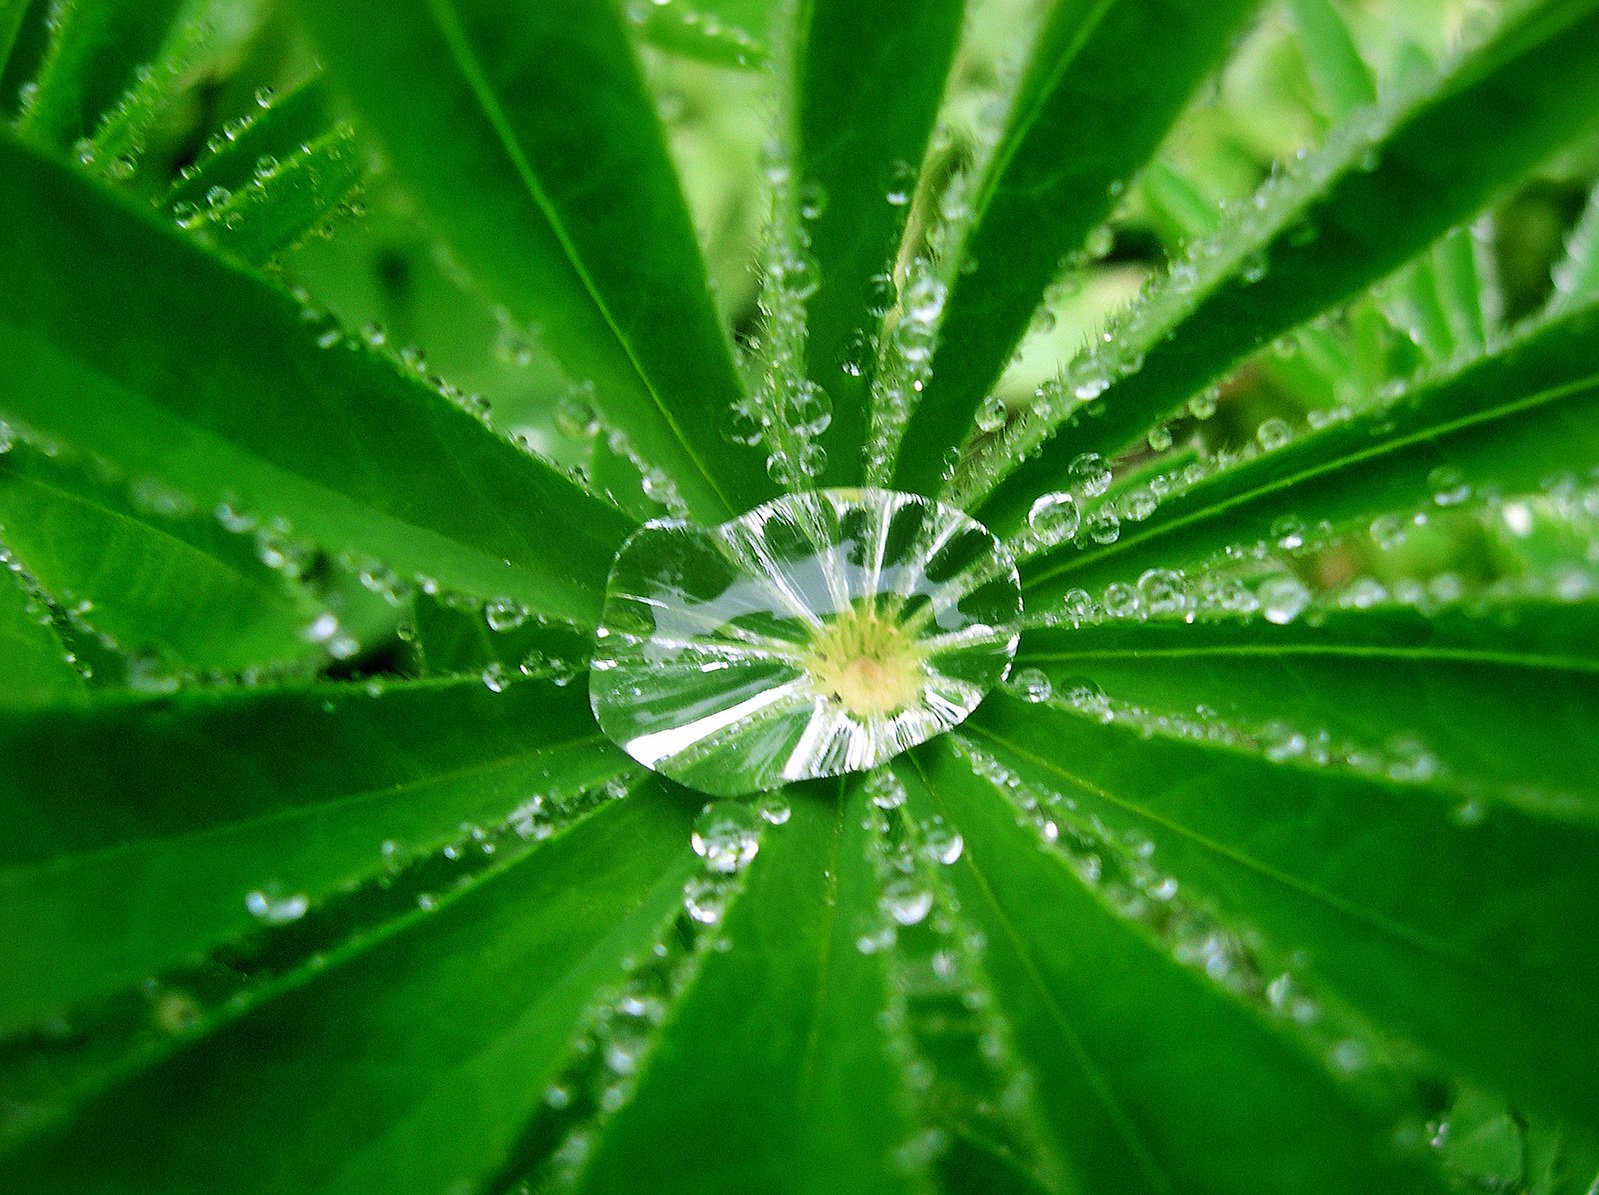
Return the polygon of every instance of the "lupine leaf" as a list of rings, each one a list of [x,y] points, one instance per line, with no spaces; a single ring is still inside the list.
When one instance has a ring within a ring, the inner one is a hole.
[[[29,7],[29,0],[0,0],[0,73],[6,66]]]
[[[1229,545],[1273,538],[1271,529],[1287,517],[1303,528],[1325,521],[1334,528],[1365,527],[1380,513],[1468,501],[1472,493],[1512,494],[1537,489],[1548,476],[1592,460],[1599,447],[1593,429],[1599,382],[1590,346],[1599,326],[1599,308],[1589,307],[1537,328],[1505,349],[1431,385],[1417,385],[1389,404],[1377,406],[1217,474],[1164,502],[1148,521],[1130,527],[1111,545],[1068,546],[1029,563],[1024,585],[1037,612],[1069,586],[1098,584],[1112,575],[1135,578],[1159,556],[1162,567],[1175,568],[1197,564]]]
[[[4,1161],[9,1180],[23,1190],[71,1189],[88,1173],[101,1191],[214,1192],[224,1171],[231,1190],[258,1192],[444,1190],[464,1176],[483,1180],[543,1097],[594,989],[619,977],[624,956],[646,949],[667,914],[678,907],[688,865],[686,804],[658,791],[604,808],[456,895],[443,895],[435,912],[417,912],[375,940],[266,997],[244,1015],[190,1042],[178,1041],[143,1067],[93,1092],[65,1132],[44,1132]]]
[[[336,129],[293,149],[286,159],[259,162],[251,181],[224,197],[214,195],[201,209],[183,220],[183,226],[203,240],[244,261],[263,265],[325,223],[354,195],[366,172],[355,137],[346,129]]]
[[[1174,959],[1165,944],[1111,910],[1061,853],[1044,848],[1033,827],[1021,823],[1002,795],[953,756],[947,738],[929,744],[898,769],[916,799],[962,827],[967,850],[955,868],[964,911],[989,941],[988,966],[996,982],[995,997],[1012,1025],[1018,1048],[1047,1096],[1043,1105],[1068,1161],[1086,1190],[1148,1191],[1443,1191],[1427,1159],[1400,1155],[1383,1126],[1403,1105],[1385,1105],[1379,1089],[1351,1083],[1270,1017]],[[1263,1107],[1281,1132],[1264,1139],[1258,1131]]]
[[[685,205],[616,5],[609,0],[563,0],[530,8],[510,0],[408,0],[404,4],[303,5],[335,78],[345,89],[461,262],[518,323],[538,325],[542,340],[574,377],[594,381],[596,403],[631,438],[635,450],[674,479],[690,509],[713,520],[734,515],[773,492],[758,454],[730,446],[721,436],[721,413],[741,391],[727,335],[719,325]],[[410,82],[422,76],[434,82],[423,90]]]
[[[174,665],[200,669],[231,669],[308,658],[313,646],[305,634],[318,613],[309,593],[296,588],[260,561],[253,538],[225,530],[210,513],[160,509],[159,502],[173,502],[171,495],[130,494],[118,484],[97,481],[86,469],[74,468],[20,446],[0,459],[0,534],[33,577],[63,606],[82,609],[84,622],[113,637],[124,650],[155,653]]]
[[[769,0],[688,0],[676,3],[647,5],[629,13],[643,39],[663,50],[716,65],[749,69],[765,66],[770,55],[766,45],[771,6]]]
[[[0,347],[13,368],[0,407],[38,429],[102,454],[135,476],[155,475],[207,505],[228,496],[257,512],[290,518],[295,532],[331,547],[369,552],[391,567],[485,595],[508,594],[548,613],[580,619],[595,615],[611,553],[628,528],[620,513],[495,435],[383,358],[316,322],[289,295],[187,243],[186,238],[7,136],[0,135],[0,198],[17,217],[0,230],[10,281],[0,294]]]
[[[431,850],[459,834],[461,823],[499,818],[534,796],[606,778],[627,762],[596,736],[583,694],[541,683],[518,684],[497,695],[475,678],[397,686],[372,694],[360,686],[181,694],[168,698],[97,697],[92,703],[0,714],[0,742],[9,765],[0,781],[0,813],[5,825],[0,871],[7,952],[0,964],[0,1025],[13,1030],[71,1003],[131,982],[260,925],[245,899],[254,890],[317,903],[349,881],[375,877],[387,865],[379,847],[388,838],[408,849]]]
[[[919,6],[915,20],[906,20],[903,6],[893,0],[809,0],[798,25],[793,100],[795,194],[800,206],[820,205],[819,213],[803,221],[818,269],[818,287],[806,303],[806,358],[810,376],[822,383],[832,400],[832,421],[820,440],[830,459],[821,483],[844,485],[860,483],[869,412],[870,353],[848,350],[850,338],[875,334],[877,320],[869,317],[871,279],[892,271],[908,207],[908,181],[925,152],[962,23],[964,0],[939,0]],[[853,358],[859,372],[853,377],[840,367],[843,356]]]
[[[281,162],[304,144],[325,136],[337,123],[324,78],[317,73],[281,95],[262,94],[255,110],[237,121],[226,134],[216,134],[201,157],[172,183],[164,200],[169,213],[183,210],[183,205],[201,206],[210,190],[218,186],[231,192],[247,186],[263,158]]]
[[[50,702],[74,697],[84,693],[83,679],[67,660],[65,647],[50,627],[48,613],[26,588],[23,578],[8,567],[0,565],[0,703],[8,706]]]
[[[1441,79],[1431,102],[1421,102],[1373,146],[1355,140],[1321,187],[1262,227],[1258,246],[1227,245],[1251,265],[1216,279],[1180,306],[1185,314],[1171,325],[1152,315],[1136,343],[1123,347],[1141,358],[1138,370],[1111,382],[981,502],[983,520],[999,531],[1013,529],[1025,513],[1024,497],[1052,487],[1078,452],[1119,450],[1248,353],[1375,282],[1497,197],[1555,150],[1599,126],[1599,15],[1571,3],[1537,7]]]
[[[1205,895],[1288,950],[1304,949],[1308,971],[1455,1066],[1538,1107],[1592,1125],[1594,1108],[1588,1098],[1596,1041],[1588,997],[1599,974],[1599,951],[1570,939],[1561,920],[1599,917],[1599,889],[1588,863],[1599,843],[1590,782],[1577,811],[1555,797],[1516,801],[1488,786],[1473,786],[1423,756],[1382,743],[1355,764],[1335,744],[1330,764],[1283,734],[1316,737],[1320,721],[1217,738],[1192,710],[1167,697],[1154,712],[1183,714],[1201,727],[1194,734],[1131,717],[1105,725],[1097,708],[1033,707],[1006,697],[988,703],[972,726],[972,741],[994,750],[1033,783],[1061,794],[1113,828],[1154,842],[1154,862],[1189,890]],[[1418,703],[1443,702],[1464,683],[1442,665],[1437,696],[1425,657],[1408,670],[1395,663],[1388,698],[1402,705],[1407,684]],[[1569,694],[1592,678],[1492,671],[1475,675],[1477,685],[1496,682]],[[1054,672],[1061,683],[1093,671],[1070,665]],[[1294,678],[1292,653],[1283,675],[1310,685],[1312,672]],[[1213,689],[1208,706],[1229,701],[1224,687]]]
[[[1288,8],[1306,50],[1306,64],[1334,122],[1346,120],[1361,108],[1376,103],[1377,85],[1332,0],[1290,0]]]
[[[1222,0],[1204,5],[1076,0],[1054,6],[1039,36],[1006,127],[973,200],[974,223],[960,250],[971,268],[954,279],[932,364],[932,378],[920,397],[902,443],[893,486],[930,495],[938,485],[944,452],[968,430],[974,412],[997,378],[1061,263],[1111,211],[1120,187],[1149,158],[1182,106],[1224,53],[1230,40],[1256,5],[1252,0]]]
[[[92,135],[101,118],[133,83],[135,69],[157,55],[187,0],[105,0],[67,3],[54,27],[50,48],[40,69],[36,99],[20,121],[30,135],[66,148]]]
[[[874,914],[875,889],[861,824],[867,808],[862,785],[817,784],[792,790],[789,822],[767,831],[744,890],[720,930],[731,949],[713,952],[658,1034],[636,1095],[605,1133],[581,1185],[584,1192],[632,1192],[646,1174],[651,1190],[692,1192],[707,1189],[888,1192],[919,1189],[923,1184],[891,1167],[891,1154],[913,1133],[897,1068],[890,1063],[881,1026],[858,1013],[887,999],[882,962],[855,949],[859,923]],[[720,1116],[690,1135],[676,1131],[685,1097],[697,1106],[720,1107]],[[869,1119],[850,1115],[863,1102],[875,1110]]]

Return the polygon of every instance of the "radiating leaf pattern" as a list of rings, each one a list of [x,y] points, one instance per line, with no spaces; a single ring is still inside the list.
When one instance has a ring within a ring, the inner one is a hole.
[[[1599,1179],[1599,947],[1599,189],[1599,2],[1536,0],[1465,20],[1463,3],[762,0],[436,0],[328,5],[274,0],[0,0],[0,1186],[8,1192],[515,1192],[1482,1193],[1589,1195]]]

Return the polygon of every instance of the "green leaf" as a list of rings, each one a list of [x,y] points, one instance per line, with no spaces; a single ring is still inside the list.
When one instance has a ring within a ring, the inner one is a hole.
[[[928,384],[918,400],[902,441],[893,488],[935,495],[946,451],[969,430],[977,407],[995,383],[1060,264],[1110,213],[1129,176],[1146,162],[1193,91],[1217,65],[1237,31],[1256,6],[1253,0],[1221,0],[1201,5],[1177,1],[1072,0],[1054,5],[1039,36],[1005,128],[972,201],[973,221],[958,252],[963,268],[953,277]]]
[[[46,703],[68,700],[83,695],[83,679],[68,660],[66,649],[51,627],[48,612],[29,590],[23,577],[7,564],[0,564],[0,705],[8,706]]]
[[[770,0],[678,0],[674,3],[652,3],[628,12],[641,38],[662,50],[718,66],[752,69],[767,65],[769,54],[765,44],[772,5]]]
[[[582,621],[595,616],[611,556],[629,527],[624,517],[549,466],[512,446],[375,351],[346,340],[320,316],[262,280],[198,249],[186,237],[22,144],[0,133],[0,203],[14,216],[0,231],[0,256],[8,262],[8,284],[0,293],[0,352],[11,365],[0,407],[35,428],[101,454],[134,476],[155,475],[206,504],[227,499],[257,513],[290,519],[295,533],[334,549],[376,556],[392,569],[479,594],[512,596],[543,612]]]
[[[72,0],[61,9],[53,26],[52,40],[38,76],[36,97],[19,122],[29,135],[65,148],[93,135],[98,124],[134,82],[136,68],[158,57],[174,24],[189,0]]]
[[[353,129],[333,117],[325,83],[315,75],[278,99],[263,91],[257,95],[257,111],[230,124],[227,133],[212,137],[205,155],[174,182],[166,197],[165,208],[181,226],[245,261],[261,265],[299,242],[350,199],[365,175],[364,156],[356,143]]]
[[[179,1039],[124,1078],[92,1093],[84,1106],[5,1160],[8,1179],[21,1190],[71,1190],[89,1173],[100,1191],[216,1192],[221,1174],[231,1192],[445,1191],[461,1181],[487,1180],[543,1097],[596,989],[621,977],[623,958],[645,952],[667,916],[680,906],[683,881],[695,859],[687,847],[689,802],[653,789],[604,808],[461,892],[441,896],[436,912],[414,914],[383,935],[276,990],[242,1016],[190,1041]]]
[[[1347,27],[1331,0],[1290,0],[1288,7],[1297,31],[1304,45],[1306,65],[1333,122],[1346,121],[1359,110],[1377,102],[1377,90],[1375,81]]]
[[[597,735],[582,692],[539,683],[515,684],[497,695],[473,679],[396,685],[370,692],[363,686],[320,686],[302,689],[198,691],[150,701],[111,696],[53,709],[0,712],[0,756],[12,761],[0,778],[0,927],[9,946],[0,962],[0,1026],[15,1030],[68,1005],[112,990],[251,931],[261,923],[245,903],[249,892],[278,890],[313,907],[347,883],[377,877],[387,864],[379,848],[386,839],[425,853],[458,835],[463,822],[496,819],[536,795],[561,792],[617,774],[627,762]]]
[[[0,73],[7,65],[29,7],[29,0],[0,0]]]
[[[1029,706],[1007,695],[990,701],[968,725],[971,740],[998,754],[1028,782],[1060,796],[1114,833],[1151,841],[1154,864],[1287,952],[1301,950],[1307,972],[1390,1028],[1403,1032],[1443,1062],[1538,1107],[1592,1126],[1591,1067],[1598,1046],[1590,995],[1599,977],[1599,950],[1566,929],[1599,916],[1599,892],[1589,864],[1599,846],[1592,763],[1544,767],[1513,790],[1494,787],[1507,767],[1464,739],[1490,719],[1461,705],[1524,709],[1534,693],[1549,695],[1580,726],[1592,715],[1592,675],[1376,650],[1340,653],[1331,634],[1297,652],[1290,637],[1279,663],[1261,664],[1254,676],[1282,707],[1274,724],[1251,723],[1261,697],[1241,697],[1221,679],[1234,664],[1226,651],[1204,652],[1206,634],[1196,628],[1196,654],[1159,658],[1180,680],[1158,700],[1137,680],[1131,689],[1148,703],[1122,701],[1114,661],[1101,688],[1094,660],[1050,666],[1069,703]],[[1437,741],[1340,742],[1334,732],[1357,732],[1365,715],[1328,713],[1340,696],[1380,691],[1397,737],[1417,723]],[[1535,782],[1562,772],[1577,793],[1542,792]],[[1327,705],[1307,697],[1319,679],[1328,681]],[[1182,699],[1202,691],[1204,712]]]
[[[987,941],[986,960],[999,1006],[1009,1019],[1019,1051],[1046,1096],[1042,1106],[1084,1190],[1229,1192],[1443,1190],[1426,1158],[1399,1153],[1391,1137],[1401,1106],[1378,1085],[1339,1075],[1287,1026],[1176,959],[1165,942],[1116,913],[1060,849],[1049,849],[999,792],[956,756],[947,737],[930,743],[896,767],[917,805],[937,811],[961,828],[967,848],[953,870],[966,916]]]
[[[1072,457],[1084,451],[1119,451],[1255,349],[1371,285],[1498,196],[1559,148],[1599,127],[1599,17],[1588,5],[1556,4],[1538,6],[1481,50],[1465,58],[1425,96],[1404,111],[1392,131],[1356,129],[1299,181],[1248,217],[1254,232],[1203,247],[1207,272],[1168,291],[1162,303],[1134,310],[1127,325],[1107,332],[1118,358],[1138,362],[1135,371],[1093,365],[1078,393],[1093,395],[1065,419],[1037,429],[1049,438],[1029,457],[1013,447],[999,469],[1006,480],[980,503],[980,518],[998,531],[1018,526],[1033,496],[1056,485]]]
[[[1276,539],[1272,529],[1288,518],[1302,528],[1325,522],[1335,529],[1364,528],[1382,513],[1469,501],[1473,494],[1535,492],[1551,474],[1599,459],[1599,372],[1590,346],[1599,330],[1599,307],[1590,306],[1538,327],[1493,356],[1480,359],[1454,376],[1404,391],[1397,398],[1215,474],[1165,501],[1147,521],[1128,526],[1112,545],[1066,546],[1024,563],[1024,589],[1032,612],[1044,611],[1069,586],[1095,586],[1115,577],[1136,579],[1146,567],[1187,568],[1214,557],[1227,546]]]
[[[908,20],[898,0],[809,0],[799,11],[791,86],[794,191],[817,268],[818,287],[806,302],[806,364],[810,378],[820,381],[832,400],[832,421],[819,439],[830,462],[818,484],[853,485],[861,483],[870,405],[870,366],[862,361],[855,376],[843,372],[840,359],[864,356],[847,348],[851,339],[876,333],[878,320],[869,316],[874,275],[891,274],[909,208],[907,186],[925,153],[962,24],[965,0],[937,0],[919,5],[914,20]]]
[[[757,453],[733,449],[721,436],[721,414],[741,392],[730,343],[705,286],[705,269],[655,113],[642,83],[618,8],[609,0],[566,0],[529,7],[514,0],[410,0],[398,5],[301,5],[330,66],[461,263],[519,324],[533,324],[573,378],[594,381],[596,402],[645,459],[674,479],[689,510],[709,522],[735,515],[774,492]]]
[[[819,784],[789,789],[791,820],[767,830],[743,891],[719,928],[730,949],[710,953],[658,1033],[635,1094],[601,1136],[580,1188],[586,1192],[632,1192],[646,1173],[651,1191],[749,1190],[890,1192],[922,1189],[923,1183],[893,1167],[892,1154],[912,1133],[901,1075],[889,1059],[878,1017],[887,997],[882,962],[855,949],[861,920],[875,913],[876,885],[866,850],[864,785]],[[718,1115],[683,1132],[683,1107],[718,1108]]]
[[[1028,632],[1020,653],[1021,664],[1040,666],[1056,678],[1079,676],[1127,701],[1167,711],[1211,707],[1225,724],[1263,728],[1273,723],[1326,730],[1334,739],[1386,751],[1392,742],[1424,744],[1430,761],[1415,766],[1441,766],[1464,801],[1519,805],[1533,811],[1599,824],[1599,793],[1589,753],[1570,749],[1599,712],[1599,647],[1587,633],[1595,614],[1594,604],[1506,598],[1475,608],[1446,607],[1424,613],[1411,607],[1389,605],[1330,613],[1313,625],[1266,621],[1113,623]],[[1542,720],[1519,718],[1515,711],[1536,696],[1549,712]],[[1292,741],[1276,744],[1279,755],[1295,747]]]
[[[172,182],[163,205],[176,217],[189,205],[198,209],[214,187],[221,187],[232,193],[249,185],[263,158],[281,162],[292,155],[301,145],[325,136],[336,126],[332,103],[323,75],[317,73],[279,96],[262,92],[256,103],[256,110],[230,124],[227,134],[219,133],[208,140],[204,154]]]
[[[178,223],[207,243],[251,264],[265,264],[287,249],[294,247],[335,215],[353,196],[367,172],[352,130],[343,126],[294,148],[286,159],[260,159],[251,180],[237,192],[211,192],[205,204],[196,211],[181,211]]]
[[[1554,270],[1555,294],[1551,301],[1556,307],[1571,307],[1599,297],[1599,187],[1591,193],[1583,213],[1568,239],[1566,254]]]
[[[90,472],[20,446],[0,459],[0,534],[35,579],[65,608],[82,608],[82,619],[126,650],[154,653],[181,667],[229,670],[319,655],[305,634],[318,613],[310,596],[261,562],[254,538],[226,531],[211,515],[186,512],[172,494],[148,492],[129,494],[124,487],[93,477]]]
[[[413,598],[413,619],[417,650],[424,673],[437,676],[466,673],[478,675],[497,666],[507,676],[523,670],[528,676],[548,672],[566,679],[586,670],[593,646],[592,637],[561,625],[543,625],[518,604],[497,600],[481,605],[450,605],[423,593]]]

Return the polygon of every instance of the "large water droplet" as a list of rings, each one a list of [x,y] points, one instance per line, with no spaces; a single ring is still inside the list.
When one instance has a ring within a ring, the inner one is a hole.
[[[872,489],[833,489],[785,496],[713,529],[671,519],[648,523],[625,542],[613,566],[591,674],[591,701],[602,730],[638,762],[700,791],[727,796],[776,788],[785,782],[865,770],[961,722],[1003,676],[1015,652],[1021,603],[1016,567],[1010,554],[986,529],[961,512],[918,496]]]

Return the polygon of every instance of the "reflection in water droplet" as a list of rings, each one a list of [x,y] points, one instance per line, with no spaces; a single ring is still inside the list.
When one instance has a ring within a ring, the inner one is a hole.
[[[960,512],[918,496],[878,490],[836,489],[786,496],[713,529],[675,520],[647,523],[624,544],[613,567],[591,677],[591,701],[602,730],[640,763],[703,792],[732,795],[771,789],[790,781],[865,770],[961,722],[1006,672],[1017,644],[1021,594],[1014,560],[987,530]]]

